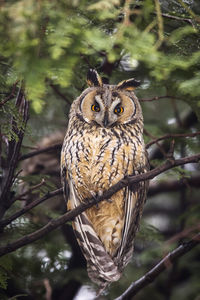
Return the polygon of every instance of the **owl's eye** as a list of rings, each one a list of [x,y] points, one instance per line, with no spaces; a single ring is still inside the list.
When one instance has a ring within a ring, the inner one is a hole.
[[[119,115],[119,114],[123,113],[124,109],[122,106],[117,105],[114,110],[114,113]]]
[[[100,110],[100,105],[99,107],[98,103],[96,103],[91,106],[91,110],[95,112],[99,112]]]

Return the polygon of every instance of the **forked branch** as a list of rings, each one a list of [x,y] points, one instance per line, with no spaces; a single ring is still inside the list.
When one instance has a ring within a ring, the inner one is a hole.
[[[7,152],[7,157],[4,164],[2,173],[2,177],[0,183],[0,189],[1,193],[0,200],[0,219],[3,218],[6,211],[12,204],[12,195],[11,188],[16,177],[15,171],[19,160],[19,156],[22,142],[24,136],[24,132],[28,119],[29,104],[27,102],[22,88],[20,88],[17,95],[15,104],[21,116],[22,121],[24,126],[18,127],[14,115],[11,120],[11,124],[12,130],[16,135],[17,139],[13,139],[9,141],[7,138],[6,142]]]
[[[193,133],[179,134],[167,134],[158,138],[153,139],[153,140],[146,144],[146,149],[147,149],[154,144],[159,142],[160,141],[167,139],[174,138],[180,138],[195,137],[199,135],[200,135],[200,131],[198,131]]]
[[[62,193],[62,188],[61,188],[54,191],[50,192],[46,194],[41,198],[37,199],[33,201],[29,204],[25,206],[9,217],[8,218],[1,221],[0,222],[0,229],[1,229],[9,224],[24,214],[29,211],[33,208],[45,201]]]

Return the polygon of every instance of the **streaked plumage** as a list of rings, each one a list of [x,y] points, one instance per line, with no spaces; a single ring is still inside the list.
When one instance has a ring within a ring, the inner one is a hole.
[[[125,176],[142,173],[148,171],[148,163],[143,138],[143,119],[140,105],[133,91],[139,83],[133,79],[127,80],[115,85],[104,85],[96,71],[90,70],[88,74],[88,84],[90,85],[73,103],[70,111],[68,128],[64,141],[61,156],[61,167],[65,198],[68,202],[67,206],[69,210],[74,208],[86,199],[98,196]],[[132,257],[134,237],[138,227],[146,196],[147,183],[141,182],[125,188],[113,195],[109,201],[104,201],[86,211],[77,217],[73,223],[73,227],[78,241],[87,261],[89,277],[101,287],[119,279],[124,268]]]

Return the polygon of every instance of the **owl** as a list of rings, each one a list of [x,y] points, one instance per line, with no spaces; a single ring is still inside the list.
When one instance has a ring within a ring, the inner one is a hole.
[[[133,91],[140,83],[134,79],[125,80],[116,85],[103,84],[102,80],[95,70],[89,70],[87,80],[89,87],[72,103],[69,118],[69,122],[61,153],[61,171],[64,193],[68,210],[72,210],[87,199],[96,198],[127,175],[137,175],[148,171],[148,160],[143,139],[143,117],[139,102]],[[130,184],[117,192],[108,199],[101,202],[85,211],[74,219],[73,228],[78,242],[87,261],[87,268],[89,277],[102,288],[119,279],[124,268],[130,260],[133,252],[135,235],[138,229],[148,186],[148,182],[140,182],[136,184]]]

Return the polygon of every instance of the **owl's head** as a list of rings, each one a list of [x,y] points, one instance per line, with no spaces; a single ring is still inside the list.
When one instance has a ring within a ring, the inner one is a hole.
[[[102,127],[111,127],[115,126],[119,124],[124,124],[133,123],[142,118],[142,114],[140,105],[138,100],[133,91],[140,83],[134,79],[125,80],[121,82],[117,85],[113,85],[103,84],[102,80],[98,74],[95,70],[89,70],[87,77],[87,81],[89,86],[80,96],[77,100],[77,105],[76,110],[77,116],[81,117],[81,119],[88,123],[95,123]]]

